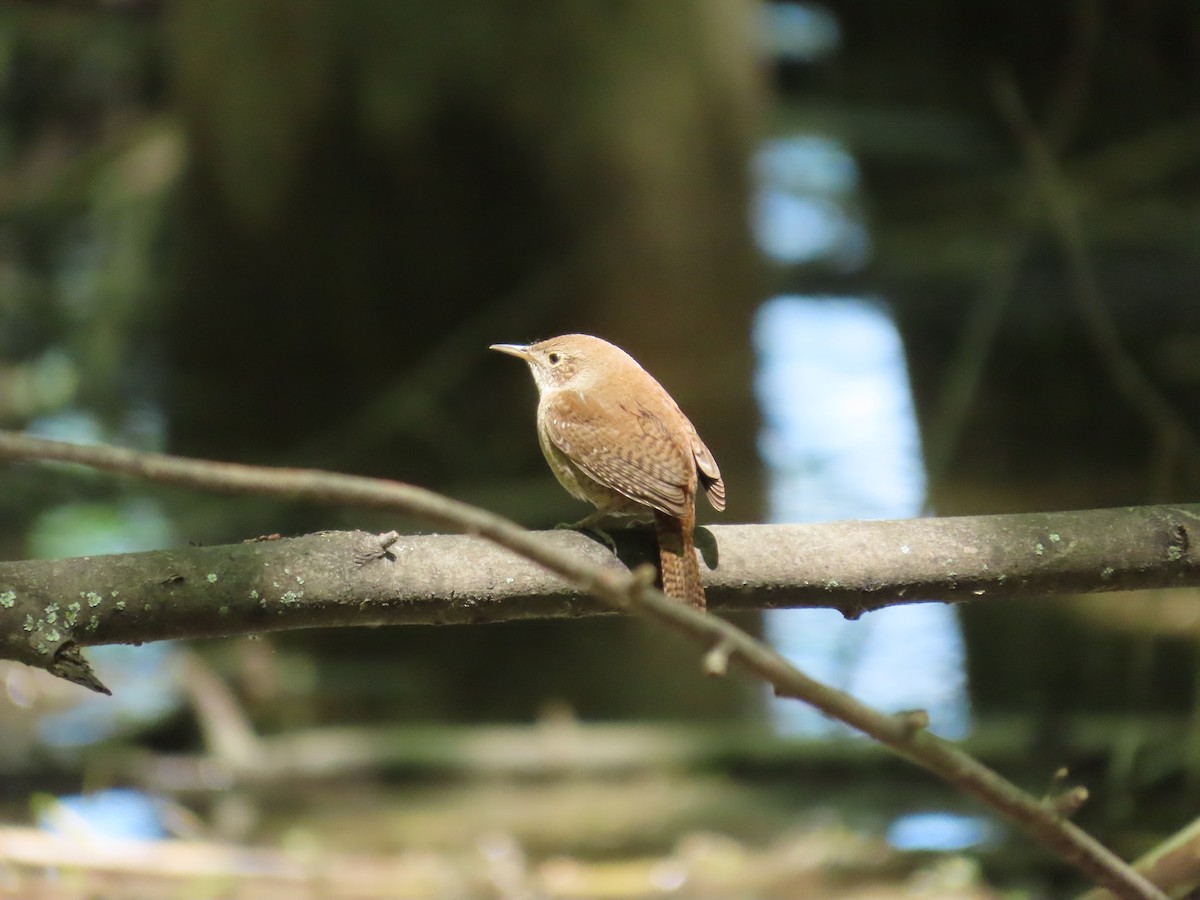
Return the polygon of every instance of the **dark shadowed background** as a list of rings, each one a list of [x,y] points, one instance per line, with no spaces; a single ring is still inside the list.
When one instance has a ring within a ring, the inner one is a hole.
[[[576,330],[599,334],[627,348],[674,394],[720,462],[729,492],[725,521],[975,514],[1192,500],[1200,480],[1200,8],[1190,1],[758,4],[741,0],[568,0],[553,3],[84,0],[0,3],[0,427],[208,458],[328,469],[409,480],[543,528],[585,513],[554,481],[536,448],[533,385],[521,366],[485,348]],[[704,828],[754,848],[827,815],[900,848],[964,853],[986,863],[978,883],[1069,889],[1055,863],[972,816],[979,810],[889,762],[845,763],[844,737],[779,709],[753,683],[699,677],[695,651],[637,622],[611,619],[476,627],[337,630],[194,645],[264,735],[317,726],[443,726],[460,736],[480,725],[636,721],[649,730],[687,722],[697,742],[731,731],[796,742],[764,759],[742,746],[688,774],[686,803],[669,791],[597,838],[585,816],[558,827],[478,811],[534,801],[483,791],[448,811],[437,804],[464,786],[413,761],[384,770],[379,797],[355,782],[355,816],[373,848],[469,845],[484,819],[532,856],[662,854],[680,836]],[[811,617],[746,620],[816,672],[887,708],[929,707],[945,732],[975,739],[984,758],[1036,793],[1062,763],[1094,793],[1078,820],[1128,857],[1189,820],[1200,797],[1196,693],[1200,597],[1183,592],[984,604],[882,627]],[[417,528],[376,513],[196,495],[55,468],[0,468],[0,558],[73,556],[340,528]],[[10,823],[38,818],[31,796],[114,786],[98,747],[200,752],[201,730],[171,646],[95,660],[118,694],[64,720],[81,697],[11,668],[0,701],[0,810]],[[209,794],[178,796],[212,836],[269,845],[298,822],[332,847],[340,822],[318,787],[310,805],[242,797],[237,815]],[[392,811],[420,795],[440,827]],[[122,708],[121,671],[142,705]]]

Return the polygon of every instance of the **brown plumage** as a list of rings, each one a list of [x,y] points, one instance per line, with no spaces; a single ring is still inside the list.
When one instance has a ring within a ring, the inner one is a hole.
[[[569,334],[528,345],[497,344],[491,348],[527,361],[539,390],[537,422],[540,447],[557,479],[574,497],[592,503],[598,510],[579,525],[590,525],[606,516],[623,516],[654,520],[658,539],[664,593],[703,610],[705,601],[694,544],[696,493],[701,487],[713,508],[723,510],[726,496],[718,466],[694,427],[663,387],[629,355],[611,343],[589,335]]]

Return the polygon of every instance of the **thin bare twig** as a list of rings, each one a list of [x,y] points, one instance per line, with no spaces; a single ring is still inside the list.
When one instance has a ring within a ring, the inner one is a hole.
[[[956,451],[985,371],[1010,299],[1018,270],[1024,264],[1033,242],[1030,235],[1021,230],[1004,239],[996,260],[982,280],[983,287],[968,308],[962,334],[947,365],[939,393],[935,400],[925,443],[926,471],[929,482],[936,487],[943,480]],[[1062,68],[1063,74],[1051,98],[1046,135],[1047,145],[1053,153],[1060,153],[1078,129],[1089,90],[1100,33],[1101,15],[1099,0],[1075,0],[1070,46]],[[1022,186],[1016,206],[1023,209],[1036,201],[1037,187],[1027,184]]]
[[[1128,351],[1106,303],[1088,251],[1084,230],[1076,207],[1051,145],[1035,126],[1011,72],[999,71],[993,75],[992,88],[996,104],[1018,142],[1035,185],[1039,190],[1050,225],[1059,243],[1073,282],[1071,293],[1096,352],[1104,363],[1115,388],[1142,417],[1168,452],[1183,453],[1183,461],[1194,476],[1200,479],[1200,438],[1187,421],[1162,394]]]
[[[393,482],[310,470],[278,469],[202,461],[106,447],[84,447],[0,433],[0,457],[68,461],[165,483],[226,492],[249,492],[287,496],[313,501],[401,511],[437,525],[483,536],[541,565],[620,610],[641,612],[706,647],[726,647],[731,664],[767,680],[779,695],[798,699],[870,736],[967,793],[1016,824],[1094,882],[1129,900],[1167,900],[1164,894],[1086,832],[1061,817],[1047,804],[1023,791],[952,744],[917,726],[912,715],[888,716],[866,706],[848,694],[809,678],[763,643],[724,620],[670,600],[628,571],[605,569],[558,550],[505,519],[414,486]]]
[[[1155,847],[1134,863],[1134,868],[1172,897],[1193,897],[1200,884],[1200,819],[1196,819],[1186,827]],[[1094,889],[1081,896],[1078,900],[1112,900],[1113,894],[1106,889]]]

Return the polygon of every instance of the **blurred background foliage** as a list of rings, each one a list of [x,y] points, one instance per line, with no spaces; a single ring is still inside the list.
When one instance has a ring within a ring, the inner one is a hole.
[[[728,521],[999,512],[1189,500],[1200,482],[1200,11],[1190,0],[864,4],[751,3],[746,0],[570,0],[549,4],[226,0],[27,2],[0,3],[0,424],[46,435],[239,461],[319,467],[410,480],[544,527],[581,514],[545,470],[536,446],[529,378],[484,348],[578,329],[624,345],[669,387],[716,453],[730,489]],[[1128,853],[1185,820],[1199,789],[1195,592],[982,605],[907,626],[944,642],[933,670],[887,653],[914,638],[848,626],[817,618],[766,621],[772,640],[826,643],[807,663],[885,706],[931,706],[1038,784],[1063,760],[1077,765],[1098,796],[1081,818]],[[599,620],[474,628],[353,630],[199,646],[262,733],[341,723],[683,720],[810,736],[745,683],[697,681],[694,652],[633,622]],[[379,514],[185,494],[59,468],[11,466],[0,472],[0,554],[9,559],[115,552],[331,528],[404,526]],[[15,821],[27,817],[30,790],[77,791],[97,740],[136,740],[162,751],[195,748],[198,714],[179,705],[194,685],[164,653],[157,695],[123,718],[93,707],[81,732],[54,730],[53,717],[75,709],[76,694],[10,668],[0,728],[15,777],[1,799]],[[960,805],[942,792],[895,791],[896,769],[875,767],[811,796],[844,749],[836,736],[827,752],[764,767],[794,784],[780,830],[817,804],[878,830],[904,811]],[[762,765],[735,754],[716,782],[746,789],[717,815],[681,815],[664,832],[707,826],[751,841],[739,822],[764,799],[731,772],[771,783]],[[122,697],[117,671],[144,685],[144,669],[115,655],[97,666]],[[209,810],[217,834],[263,838],[262,811],[235,827]],[[614,827],[609,852],[664,844]],[[1000,882],[1032,864],[1018,852]]]

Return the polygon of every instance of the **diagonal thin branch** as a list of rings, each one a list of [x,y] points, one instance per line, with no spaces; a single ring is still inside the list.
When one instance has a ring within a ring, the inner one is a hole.
[[[843,692],[807,677],[765,644],[722,619],[671,601],[652,588],[644,574],[601,568],[555,548],[503,518],[410,485],[312,470],[278,469],[201,461],[106,447],[83,447],[0,432],[0,458],[69,461],[161,482],[211,490],[265,493],[315,501],[399,510],[443,527],[481,535],[543,566],[622,611],[639,611],[706,647],[720,646],[731,664],[767,680],[780,696],[794,697],[872,737],[969,794],[1019,826],[1090,879],[1128,900],[1165,900],[1167,896],[1082,829],[956,747],[925,730],[918,717],[884,715]]]
[[[998,256],[980,282],[984,286],[968,305],[963,329],[945,371],[924,441],[927,478],[932,485],[941,484],[957,449],[974,399],[979,390],[1012,294],[1017,273],[1027,258],[1034,241],[1029,233],[1019,232],[1002,239]],[[1062,65],[1063,74],[1052,92],[1044,137],[1049,152],[1060,153],[1077,132],[1090,88],[1101,31],[1101,6],[1098,0],[1075,0],[1069,48]],[[1015,205],[1023,210],[1038,199],[1038,186],[1027,182],[1021,187]]]
[[[1193,897],[1200,884],[1200,819],[1198,819],[1156,846],[1133,864],[1136,869],[1173,897]],[[1081,896],[1078,900],[1112,900],[1112,894],[1107,890],[1096,888]]]
[[[1114,387],[1144,419],[1162,445],[1170,451],[1182,454],[1182,461],[1193,476],[1200,479],[1200,436],[1151,380],[1126,347],[1106,302],[1088,251],[1084,229],[1077,208],[1050,143],[1036,128],[1011,72],[998,71],[992,77],[992,91],[998,108],[1018,142],[1034,185],[1040,193],[1049,223],[1059,243],[1073,283],[1071,294],[1095,350],[1105,365]]]

